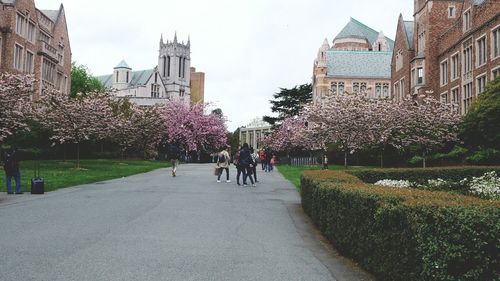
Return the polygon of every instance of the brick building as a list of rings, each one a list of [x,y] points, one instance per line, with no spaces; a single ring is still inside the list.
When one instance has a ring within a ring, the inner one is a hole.
[[[0,0],[0,71],[5,72],[34,74],[37,81],[34,99],[37,99],[44,89],[53,88],[69,93],[71,80],[71,50],[64,9],[62,3],[58,10],[40,10],[35,5],[34,0]]]
[[[500,2],[496,0],[470,0],[458,1],[414,0],[414,20],[410,22],[403,21],[400,15],[396,36],[395,50],[392,61],[392,88],[398,98],[405,96],[416,97],[420,95],[430,95],[444,102],[455,104],[463,115],[467,112],[473,99],[483,92],[487,83],[500,74]]]
[[[349,22],[334,39],[331,47],[326,38],[319,50],[313,66],[313,103],[319,102],[327,95],[333,94],[356,93],[364,93],[371,98],[386,98],[391,97],[390,85],[391,81],[391,63],[392,53],[394,46],[394,41],[384,36],[382,31],[378,32],[356,20],[351,18]]]

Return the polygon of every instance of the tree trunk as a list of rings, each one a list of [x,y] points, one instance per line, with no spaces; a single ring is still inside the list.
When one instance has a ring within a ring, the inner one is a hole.
[[[383,149],[380,154],[380,158],[381,162],[380,161],[381,165],[381,168],[385,167],[384,166],[383,155]]]
[[[77,169],[81,168],[80,167],[80,147],[78,142],[77,144]]]
[[[423,154],[423,168],[426,168],[426,155],[424,151]]]
[[[344,154],[344,167],[347,168],[347,151],[345,151]]]

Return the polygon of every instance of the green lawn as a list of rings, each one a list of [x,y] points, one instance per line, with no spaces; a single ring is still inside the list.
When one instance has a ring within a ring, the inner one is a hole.
[[[170,164],[166,162],[156,161],[127,160],[80,160],[80,169],[75,169],[76,165],[74,161],[48,160],[43,161],[39,161],[41,177],[45,179],[45,191],[52,191],[61,188],[102,181],[131,175],[150,171],[155,169],[168,167]],[[31,187],[30,180],[34,175],[34,161],[20,161],[21,177],[21,183],[23,192],[29,192]],[[0,174],[0,191],[6,192],[5,174],[2,170]],[[12,180],[13,191],[16,183]]]
[[[310,170],[318,170],[322,169],[322,166],[294,166],[282,165],[278,165],[278,171],[288,180],[293,183],[298,190],[300,190],[300,177],[303,171]],[[344,165],[328,165],[328,170],[345,170]],[[363,166],[348,166],[347,169],[351,169],[368,168]]]

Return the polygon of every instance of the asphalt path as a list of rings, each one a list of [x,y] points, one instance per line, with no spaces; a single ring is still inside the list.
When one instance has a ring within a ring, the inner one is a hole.
[[[312,225],[301,209],[299,195],[293,186],[276,171],[271,173],[258,172],[259,182],[256,187],[238,187],[234,181],[235,168],[231,167],[231,183],[217,183],[210,164],[180,166],[177,177],[172,178],[168,169],[161,169],[134,176],[64,189],[42,195],[0,195],[0,280],[65,280],[274,280],[374,280],[353,263],[337,254]]]

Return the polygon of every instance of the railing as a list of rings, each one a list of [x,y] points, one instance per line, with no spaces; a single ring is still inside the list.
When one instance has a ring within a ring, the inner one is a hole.
[[[57,49],[53,47],[49,44],[47,42],[41,41],[42,43],[42,48],[40,52],[41,54],[46,56],[55,61],[55,62],[59,62],[58,61]]]
[[[300,166],[315,165],[319,165],[320,163],[317,157],[291,157],[290,160],[290,165],[295,166]]]

